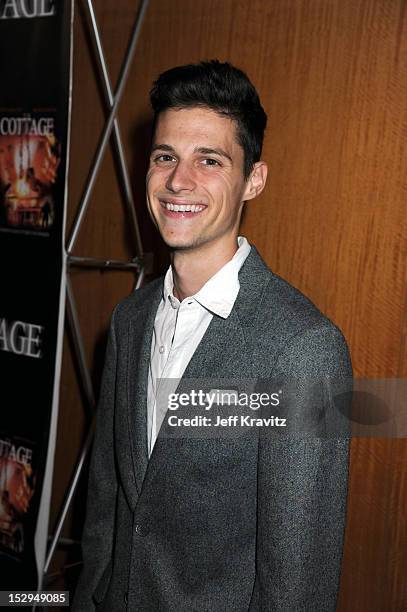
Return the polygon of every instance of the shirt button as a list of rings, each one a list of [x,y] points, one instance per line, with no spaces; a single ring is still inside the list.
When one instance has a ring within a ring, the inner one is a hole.
[[[164,345],[161,345],[159,348],[159,352],[160,354],[164,353],[165,349]]]

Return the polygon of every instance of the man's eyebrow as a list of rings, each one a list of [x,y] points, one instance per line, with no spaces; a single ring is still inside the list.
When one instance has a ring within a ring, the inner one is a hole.
[[[151,149],[151,153],[152,152],[156,150],[162,150],[172,152],[172,153],[176,151],[175,150],[171,145],[163,144],[154,144]]]
[[[227,158],[232,164],[234,162],[233,161],[230,155],[222,149],[220,148],[197,147],[194,151],[202,154],[211,155],[215,154],[219,156]]]
[[[220,148],[196,147],[194,150],[195,153],[199,153],[207,155],[216,155],[227,158],[232,164],[233,162],[231,157],[227,152]],[[151,149],[151,152],[158,150],[170,152],[175,154],[175,149],[170,145],[162,143],[163,144],[154,144]]]

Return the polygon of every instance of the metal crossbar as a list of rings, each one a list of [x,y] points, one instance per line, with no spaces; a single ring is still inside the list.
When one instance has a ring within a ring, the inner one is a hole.
[[[110,136],[115,122],[119,103],[123,93],[127,80],[131,64],[140,32],[145,12],[148,5],[148,0],[142,0],[139,9],[129,44],[122,66],[115,95],[112,97],[111,89],[102,47],[96,22],[96,18],[93,9],[92,0],[88,0],[88,9],[91,13],[92,33],[96,43],[99,65],[102,66],[103,84],[104,90],[110,104],[110,112],[98,145],[80,204],[77,216],[74,222],[72,231],[67,247],[67,254],[71,255],[84,217],[95,182],[105,151]],[[119,131],[117,129],[115,138],[119,144],[119,148],[122,148]],[[139,255],[142,252],[140,239],[138,230],[137,228]],[[135,220],[136,228],[137,224],[134,213],[131,218]],[[122,151],[122,157],[124,163],[124,156]],[[128,177],[126,183],[129,185]],[[126,167],[125,162],[122,168]],[[127,169],[125,173],[127,177]]]
[[[122,141],[117,114],[118,108],[127,80],[149,0],[141,0],[128,47],[123,60],[117,87],[113,96],[111,85],[92,0],[87,0],[87,8],[91,25],[91,33],[95,46],[100,79],[102,83],[108,115],[92,162],[71,234],[66,247],[67,257],[67,320],[73,343],[74,354],[78,367],[79,377],[87,409],[92,415],[92,421],[75,467],[71,481],[68,487],[48,549],[44,567],[44,576],[47,572],[61,536],[62,529],[82,472],[84,464],[92,443],[95,423],[95,395],[90,373],[86,360],[84,345],[69,273],[72,266],[106,269],[119,269],[138,273],[135,289],[139,288],[144,280],[145,268],[142,244]],[[78,237],[109,139],[112,134],[114,149],[119,171],[118,181],[121,186],[135,241],[136,255],[131,261],[105,260],[82,256],[74,256],[72,252]]]

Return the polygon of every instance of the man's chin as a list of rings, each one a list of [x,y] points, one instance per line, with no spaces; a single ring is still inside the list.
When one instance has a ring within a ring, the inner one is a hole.
[[[192,250],[198,246],[194,243],[181,242],[173,241],[174,242],[170,241],[171,242],[166,242],[167,247],[172,251],[187,251]]]
[[[191,250],[199,245],[199,241],[194,240],[189,238],[177,238],[173,237],[171,238],[166,236],[162,236],[163,240],[168,248],[174,251],[179,250]]]

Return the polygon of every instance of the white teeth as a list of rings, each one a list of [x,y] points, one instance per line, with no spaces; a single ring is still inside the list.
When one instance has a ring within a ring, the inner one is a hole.
[[[199,212],[203,210],[204,208],[203,206],[192,204],[180,205],[176,205],[172,203],[167,202],[163,203],[165,204],[166,209],[171,211],[178,212]]]

